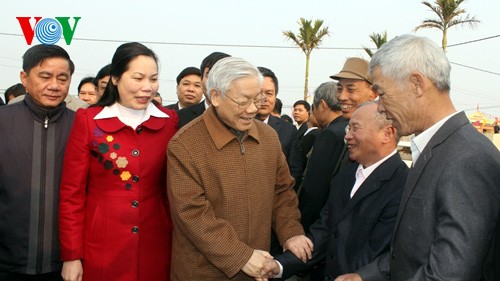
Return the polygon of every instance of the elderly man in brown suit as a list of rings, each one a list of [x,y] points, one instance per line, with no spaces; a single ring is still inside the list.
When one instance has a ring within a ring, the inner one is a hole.
[[[212,106],[199,117],[181,129],[172,139],[168,147],[168,166],[167,179],[168,193],[174,225],[172,247],[171,280],[265,280],[264,264],[272,258],[268,252],[270,247],[271,227],[275,230],[279,241],[287,249],[289,239],[296,236],[303,242],[291,250],[304,260],[311,255],[312,243],[304,234],[300,221],[297,198],[293,189],[294,180],[291,175],[276,132],[270,127],[255,119],[258,109],[264,100],[261,90],[262,77],[257,68],[242,59],[230,57],[218,61],[211,70],[207,84]]]

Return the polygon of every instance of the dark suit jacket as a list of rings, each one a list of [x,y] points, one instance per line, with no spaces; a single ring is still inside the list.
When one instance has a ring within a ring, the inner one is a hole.
[[[463,111],[447,120],[425,147],[409,174],[399,210],[390,252],[382,256],[372,263],[358,271],[364,281],[377,280],[461,280],[467,281],[480,280],[500,280],[499,276],[494,277],[494,268],[493,264],[496,232],[498,228],[500,205],[500,155],[498,149],[472,126]]]
[[[176,103],[165,106],[165,108],[172,109],[176,111],[180,111],[179,110],[178,102],[176,102]]]
[[[205,102],[204,100],[199,103],[182,109],[178,111],[179,121],[179,128],[180,128],[196,118],[197,117],[201,115],[202,115],[205,110]]]
[[[383,253],[389,250],[390,241],[401,197],[408,172],[408,168],[397,153],[385,161],[366,179],[352,198],[350,198],[350,193],[355,182],[355,174],[359,164],[353,162],[332,179],[331,190],[328,200],[321,212],[320,218],[311,227],[308,236],[314,243],[313,258],[306,263],[304,263],[288,251],[276,258],[284,267],[283,278],[287,278],[314,265],[326,257],[326,274],[334,278],[339,275],[351,272],[367,264]]]
[[[299,140],[300,140],[304,137],[304,133],[307,131],[308,127],[308,126],[307,122],[305,122],[299,126],[298,131]]]
[[[320,130],[316,128],[316,129],[311,130],[308,134],[302,137],[303,138],[299,140],[300,150],[301,148],[302,162],[302,166],[303,170],[305,170],[307,163],[308,159],[307,156],[312,148],[314,144],[317,135],[319,134]]]
[[[302,165],[301,154],[298,137],[298,133],[296,127],[280,118],[270,115],[269,117],[268,124],[277,132],[279,139],[281,143],[283,153],[284,153],[288,163],[291,175],[295,178],[297,187],[300,183],[302,176]]]
[[[348,123],[347,119],[340,116],[335,119],[317,135],[313,146],[313,150],[309,159],[303,181],[299,191],[299,208],[301,212],[301,221],[304,229],[308,229],[318,218],[321,210],[327,200],[333,171],[339,160],[344,144],[345,128]]]

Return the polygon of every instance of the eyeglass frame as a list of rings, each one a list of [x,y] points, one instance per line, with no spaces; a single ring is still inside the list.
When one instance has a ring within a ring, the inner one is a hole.
[[[265,101],[267,99],[265,95],[261,93],[259,93],[259,94],[256,98],[252,100],[248,99],[247,101],[243,102],[239,102],[234,99],[228,95],[224,95],[224,97],[227,97],[236,104],[237,104],[239,109],[242,110],[247,109],[252,103],[257,107],[255,108],[260,109],[260,107]]]

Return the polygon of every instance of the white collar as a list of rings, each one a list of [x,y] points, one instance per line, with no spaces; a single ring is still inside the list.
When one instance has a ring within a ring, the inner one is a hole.
[[[414,166],[420,155],[430,140],[444,124],[448,120],[455,115],[459,113],[458,111],[447,116],[436,123],[421,133],[417,136],[411,138],[411,142],[412,160],[413,166]]]
[[[104,119],[117,117],[117,118],[121,115],[120,112],[119,107],[120,105],[116,101],[115,103],[109,106],[104,107],[102,111],[97,114],[94,118],[94,120]],[[169,118],[168,114],[165,113],[160,110],[151,102],[151,104],[150,102],[145,110],[145,118],[147,115],[147,117],[146,121],[151,116],[157,117],[160,118]]]

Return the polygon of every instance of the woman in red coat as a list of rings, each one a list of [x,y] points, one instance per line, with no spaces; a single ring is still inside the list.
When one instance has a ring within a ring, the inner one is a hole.
[[[166,195],[166,145],[177,130],[177,116],[175,112],[153,104],[152,100],[158,89],[158,67],[156,55],[148,48],[138,43],[126,43],[117,48],[112,60],[111,79],[103,96],[97,105],[77,112],[66,150],[60,194],[59,223],[63,265],[62,275],[64,280],[92,280],[134,281],[169,280],[171,229],[171,220]]]

